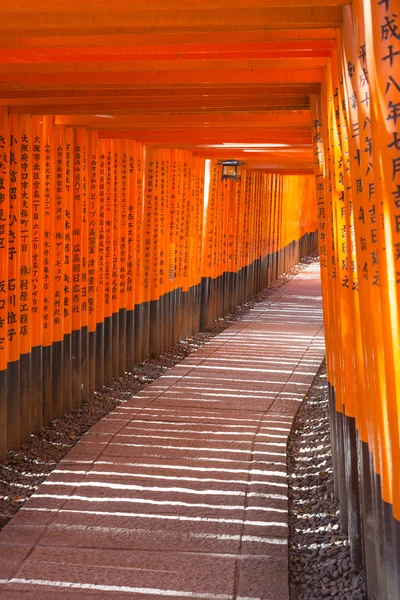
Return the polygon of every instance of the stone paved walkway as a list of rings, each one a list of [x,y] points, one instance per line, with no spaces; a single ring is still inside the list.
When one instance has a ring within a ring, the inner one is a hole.
[[[318,263],[314,263],[252,311],[94,426],[78,443],[0,534],[0,599],[5,600],[71,600],[100,597],[113,599],[288,600],[286,442],[296,410],[312,382],[324,355],[319,274]]]

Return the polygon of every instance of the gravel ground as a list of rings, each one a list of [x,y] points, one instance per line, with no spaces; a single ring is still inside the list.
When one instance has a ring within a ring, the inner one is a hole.
[[[339,506],[334,497],[333,471],[332,466],[329,427],[328,400],[328,388],[325,365],[323,364],[306,399],[300,408],[293,427],[288,446],[289,498],[290,507],[289,524],[290,596],[291,600],[320,600],[327,598],[358,600],[367,600],[364,572],[352,565],[348,539],[339,532]]]
[[[204,331],[179,343],[156,359],[149,359],[135,366],[133,372],[127,373],[95,395],[89,402],[82,404],[80,408],[64,415],[43,428],[39,435],[32,435],[31,441],[16,452],[9,452],[5,461],[0,462],[0,529],[6,524],[61,460],[87,430],[116,407],[122,401],[135,394],[209,340],[224,330],[232,323],[246,315],[253,306],[267,298],[272,291],[282,286],[311,263],[314,258],[310,257],[304,259],[296,266],[254,297],[251,301],[238,307],[235,313],[216,320]]]

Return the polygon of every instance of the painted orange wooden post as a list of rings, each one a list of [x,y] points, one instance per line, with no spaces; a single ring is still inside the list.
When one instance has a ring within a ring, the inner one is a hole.
[[[165,172],[164,209],[164,219],[165,235],[163,275],[167,297],[166,306],[166,350],[175,344],[174,333],[175,311],[175,289],[174,272],[172,278],[171,259],[171,233],[174,227],[174,220],[172,204],[174,202],[172,198],[172,189],[173,151],[169,149],[165,151]]]
[[[52,129],[52,151],[51,155],[52,167],[52,178],[53,190],[52,197],[53,211],[52,215],[53,225],[52,233],[53,267],[53,309],[51,317],[53,323],[52,362],[52,406],[53,418],[59,417],[63,413],[64,405],[63,393],[64,389],[64,320],[63,311],[64,289],[64,260],[65,226],[64,220],[65,206],[64,186],[65,152],[65,126],[58,126]]]
[[[165,277],[166,238],[166,205],[167,173],[167,162],[168,150],[162,149],[158,149],[159,175],[158,202],[158,218],[159,236],[158,259],[158,286],[159,290],[158,294],[159,314],[160,325],[159,332],[159,352],[161,353],[167,349],[168,331],[167,332],[168,324],[168,292],[167,281]]]
[[[284,261],[283,244],[284,227],[283,216],[283,196],[284,176],[280,175],[278,179],[278,187],[277,210],[277,233],[278,263],[277,278],[284,269],[283,266]]]
[[[52,200],[54,189],[53,144],[53,121],[51,117],[43,115],[42,138],[43,148],[41,156],[41,174],[43,217],[42,257],[43,262],[42,289],[42,317],[43,339],[43,418],[44,422],[48,422],[52,419],[53,411],[53,367],[52,347],[53,339],[53,305],[54,301],[53,290],[54,285],[53,276],[54,270],[53,257],[54,247],[53,232],[54,208]]]
[[[220,182],[219,205],[219,227],[220,247],[220,251],[219,255],[220,259],[220,264],[218,276],[219,287],[218,285],[219,293],[218,315],[225,313],[225,296],[227,253],[227,221],[229,218],[229,200],[228,202],[229,194],[229,181],[225,180],[225,181]]]
[[[211,203],[210,208],[212,212],[211,215],[211,220],[212,226],[211,233],[213,237],[212,246],[212,258],[211,275],[212,279],[211,306],[210,322],[216,318],[218,309],[217,304],[217,282],[219,262],[218,252],[219,250],[218,229],[219,221],[219,194],[220,186],[221,168],[215,166],[213,169],[213,174],[211,194]]]
[[[81,196],[82,212],[81,247],[81,271],[80,275],[81,283],[80,310],[81,316],[81,399],[88,402],[89,396],[89,341],[88,318],[88,251],[89,224],[88,195],[90,156],[89,138],[87,129],[82,129],[80,142],[81,164],[81,188],[80,192]]]
[[[334,315],[336,311],[336,297],[334,281],[336,277],[336,256],[335,251],[336,245],[336,241],[333,235],[333,212],[331,194],[332,184],[332,180],[330,172],[327,168],[330,163],[330,123],[329,119],[330,101],[328,95],[332,93],[328,85],[328,78],[324,86],[325,93],[322,98],[322,108],[321,108],[323,144],[326,155],[324,169],[326,180],[324,181],[325,199],[325,213],[326,232],[320,235],[321,242],[324,242],[323,247],[327,255],[327,277],[328,281],[327,288],[327,305],[331,307],[332,317],[331,323],[334,323]],[[327,344],[330,343],[332,350],[327,362],[328,373],[328,377],[333,387],[336,388],[336,365],[337,357],[335,353],[335,338],[334,327],[330,327],[327,332]],[[335,397],[335,415],[338,408]]]
[[[166,172],[167,166],[166,162],[168,151],[164,149],[158,149],[159,175],[158,202],[158,220],[159,236],[158,259],[158,278],[159,296],[158,300],[159,308],[158,308],[160,324],[159,331],[159,352],[162,353],[167,347],[168,334],[167,329],[168,317],[167,313],[168,291],[166,283],[165,272],[166,240],[166,196],[167,176]]]
[[[64,254],[63,261],[64,265],[63,269],[64,273],[63,280],[63,306],[64,350],[63,385],[64,411],[69,412],[73,406],[72,391],[72,307],[73,285],[73,220],[74,198],[74,181],[73,177],[74,155],[74,132],[72,128],[66,126],[65,131],[65,170],[63,178],[65,205],[63,218],[64,222]]]
[[[193,158],[194,157],[190,154],[188,158],[189,172],[188,177],[189,179],[188,183],[189,187],[188,198],[187,229],[187,301],[187,336],[191,335],[193,332],[193,318],[195,314],[194,305],[193,269],[194,267],[194,212],[195,190],[195,168]]]
[[[374,304],[372,296],[379,302],[379,292],[374,294],[373,285],[373,272],[376,268],[371,261],[371,224],[368,217],[368,206],[373,198],[375,186],[374,170],[371,166],[372,150],[369,102],[353,102],[357,97],[362,98],[362,89],[369,86],[364,74],[362,60],[356,60],[357,49],[362,47],[365,40],[360,40],[354,48],[353,35],[350,40],[345,34],[342,55],[343,80],[345,88],[343,93],[346,105],[346,112],[344,116],[347,120],[347,126],[351,133],[348,137],[351,156],[351,187],[357,192],[352,194],[354,218],[356,263],[357,269],[357,287],[359,294],[359,324],[355,331],[357,342],[360,348],[357,352],[357,381],[358,387],[356,413],[358,434],[364,442],[370,442],[371,448],[375,446],[375,435],[368,421],[378,391],[374,370],[368,367],[374,364],[374,352],[371,331],[371,308]],[[346,67],[353,64],[356,71],[356,75]],[[357,30],[359,36],[362,18],[360,14],[360,20]],[[347,22],[346,27],[352,28],[354,24]],[[361,490],[364,495],[367,480]],[[361,131],[359,127],[360,122],[365,123]],[[361,189],[359,182],[365,182]],[[379,305],[374,308],[379,311]]]
[[[283,257],[284,259],[282,248],[283,250],[283,215],[282,211],[283,203],[283,187],[284,179],[282,175],[279,175],[277,181],[277,196],[276,211],[276,215],[277,241],[276,239],[278,257],[277,255],[277,264],[276,277],[278,277],[283,270]]]
[[[277,241],[276,218],[277,191],[278,179],[278,174],[272,174],[271,193],[271,280],[275,279],[275,275],[277,259]]]
[[[289,251],[288,245],[290,241],[291,225],[291,196],[293,192],[293,181],[291,176],[283,175],[282,182],[282,241],[283,263],[283,272],[288,271],[289,259],[288,255]]]
[[[395,20],[396,14],[391,14],[398,2],[392,7],[381,5],[369,1],[364,4],[366,32],[366,41],[368,46],[367,67],[370,74],[368,80],[375,110],[371,119],[373,164],[375,172],[376,199],[381,201],[382,214],[378,216],[377,226],[379,266],[380,275],[379,280],[382,308],[382,330],[385,353],[385,361],[379,376],[379,384],[384,376],[387,394],[382,400],[381,440],[384,447],[381,480],[381,491],[383,500],[392,505],[394,518],[400,521],[400,492],[399,488],[400,446],[399,400],[400,396],[400,225],[400,168],[398,130],[399,87],[397,83],[398,66],[397,57],[400,50],[399,38]],[[400,581],[388,573],[391,594],[400,594]],[[387,553],[386,560],[390,562],[391,548],[387,542],[386,547]]]
[[[27,115],[19,115],[19,124],[20,162],[19,184],[20,202],[20,285],[18,299],[20,306],[19,332],[20,338],[20,377],[21,430],[20,435],[21,443],[28,442],[32,429],[31,415],[32,411],[31,402],[32,398],[31,361],[32,337],[31,309],[32,295],[31,269],[32,261],[32,157],[33,153],[31,129],[31,118]]]
[[[182,191],[183,187],[183,174],[184,154],[183,150],[179,150],[177,157],[177,228],[176,232],[177,254],[177,283],[179,287],[179,313],[177,329],[178,339],[180,339],[181,335],[182,308],[183,298],[183,268],[184,246],[183,242],[184,236],[184,224],[185,216]]]
[[[248,285],[248,273],[247,269],[248,259],[247,255],[248,247],[248,237],[249,215],[249,189],[250,173],[247,169],[242,172],[242,189],[243,207],[242,230],[242,271],[243,275],[242,288],[242,293],[240,299],[241,304],[245,301],[247,285]]]
[[[233,235],[234,246],[233,247],[233,266],[235,286],[233,299],[235,308],[240,302],[240,295],[242,275],[241,268],[242,267],[241,263],[242,229],[243,207],[242,185],[243,179],[240,179],[236,185],[235,196],[234,200],[235,204],[235,211]]]
[[[257,236],[256,243],[257,241],[256,256],[257,266],[256,289],[256,293],[261,289],[262,271],[262,245],[263,221],[264,217],[262,207],[263,209],[262,202],[263,195],[262,182],[262,174],[259,170],[256,174],[257,188],[257,197],[256,228]]]
[[[169,184],[169,164],[170,151],[166,149],[160,150],[160,182],[159,205],[160,248],[159,249],[159,281],[161,297],[161,304],[160,308],[161,312],[161,322],[160,343],[162,352],[168,349],[170,345],[170,285],[168,275],[169,226],[168,200]]]
[[[144,331],[148,346],[146,355],[152,355],[158,350],[160,324],[158,311],[159,307],[158,301],[159,295],[158,255],[159,245],[159,163],[157,150],[153,147],[146,147],[145,197],[145,220],[144,261],[145,305],[145,327]]]
[[[248,284],[250,293],[252,296],[254,289],[254,271],[253,267],[254,245],[254,238],[253,238],[255,219],[255,185],[254,187],[255,175],[254,170],[249,170],[247,179],[248,185],[248,194],[249,198],[248,209],[247,241],[247,258],[248,280]]]
[[[332,142],[331,159],[333,179],[332,201],[333,213],[333,223],[336,252],[335,291],[337,299],[335,310],[338,326],[334,342],[337,359],[335,368],[342,366],[337,372],[337,377],[335,389],[337,409],[339,407],[340,418],[337,429],[339,437],[338,450],[340,458],[339,479],[339,492],[341,504],[343,508],[341,522],[343,530],[353,529],[356,541],[359,537],[357,512],[349,510],[353,495],[349,489],[343,494],[344,490],[354,468],[353,455],[351,451],[347,446],[350,441],[348,434],[346,415],[354,418],[354,404],[348,397],[354,397],[354,379],[351,365],[354,354],[354,340],[352,328],[352,290],[351,257],[349,261],[350,233],[346,217],[346,203],[350,196],[345,184],[345,157],[342,152],[341,144],[345,143],[340,120],[341,107],[339,93],[339,83],[335,70],[336,58],[333,62],[333,70],[332,87],[334,91],[331,102],[331,130]],[[348,454],[349,460],[344,463],[344,457]],[[357,559],[357,554],[353,553],[353,557]]]
[[[197,238],[196,243],[197,247],[196,266],[197,303],[196,322],[199,330],[200,328],[200,322],[202,299],[202,292],[201,288],[202,276],[201,270],[202,252],[203,237],[204,217],[204,208],[205,160],[201,158],[197,158],[197,167],[196,194],[197,198],[196,209],[196,230]]]
[[[276,186],[277,174],[271,174],[270,191],[270,230],[269,228],[270,241],[269,250],[270,254],[269,267],[269,281],[271,282],[274,278],[274,273],[276,260],[275,251],[275,208],[276,190]]]
[[[104,269],[104,379],[106,385],[111,383],[113,375],[112,364],[112,290],[113,246],[113,173],[112,169],[113,153],[114,149],[112,140],[107,140],[106,144],[105,161],[105,236],[104,259],[105,264]]]
[[[339,290],[341,334],[340,346],[341,361],[344,368],[341,372],[342,377],[341,388],[338,392],[341,397],[339,401],[344,406],[347,415],[354,418],[355,414],[354,400],[355,396],[355,386],[354,374],[351,366],[353,362],[354,350],[352,295],[353,288],[351,253],[351,237],[349,208],[351,199],[351,194],[346,199],[345,180],[345,162],[346,158],[341,149],[346,142],[342,133],[344,126],[341,117],[340,91],[338,77],[334,71],[333,85],[334,93],[333,109],[335,117],[333,119],[333,131],[335,143],[333,157],[334,177],[335,175],[333,200],[335,213],[338,267],[338,273],[337,286]],[[335,60],[332,64],[335,68]]]
[[[261,289],[262,274],[263,244],[264,213],[263,210],[263,180],[262,173],[258,171],[257,175],[258,197],[258,204],[256,220],[257,234],[257,250],[256,254],[257,260],[257,292]]]
[[[120,335],[120,316],[119,312],[120,306],[119,292],[120,274],[120,174],[120,161],[121,155],[120,148],[121,140],[112,140],[112,148],[110,170],[111,168],[111,203],[112,207],[111,218],[112,237],[111,256],[111,324],[112,346],[111,355],[112,365],[112,378],[117,380],[119,373],[119,363],[120,347],[119,343]]]
[[[97,132],[90,132],[88,138],[88,173],[87,196],[88,230],[87,278],[87,299],[88,321],[89,350],[88,354],[89,372],[89,397],[92,397],[96,388],[96,358],[97,336],[96,291],[96,280],[99,273],[98,259],[99,247],[99,203],[99,151],[98,136]]]
[[[272,177],[271,173],[264,173],[265,187],[265,244],[266,266],[266,285],[269,285],[270,281],[271,265],[271,230],[272,210],[271,212],[272,204]]]
[[[260,289],[263,289],[267,284],[267,260],[266,237],[266,231],[268,222],[267,205],[267,179],[265,173],[260,173],[260,180],[261,196],[260,201],[261,202],[260,227]]]
[[[236,183],[230,180],[226,193],[226,204],[227,210],[225,222],[225,269],[224,303],[224,314],[230,313],[233,309],[232,304],[232,296],[231,292],[232,280],[231,274],[232,264],[232,249],[231,245],[232,239],[231,237],[232,233],[233,223],[235,215],[235,195]]]
[[[254,290],[254,262],[255,241],[254,237],[255,231],[255,210],[256,206],[255,189],[255,174],[254,170],[249,170],[247,179],[248,183],[249,204],[248,211],[247,247],[247,257],[248,279],[248,293],[253,296]]]
[[[257,188],[257,202],[256,223],[257,241],[256,256],[257,266],[256,293],[261,289],[262,271],[262,240],[263,228],[264,224],[263,221],[264,217],[263,210],[263,202],[262,173],[258,170],[256,174]]]
[[[144,303],[145,299],[144,292],[144,269],[145,265],[144,260],[144,252],[145,228],[147,223],[144,208],[144,183],[143,185],[145,164],[144,156],[145,148],[139,144],[135,144],[134,150],[135,154],[136,178],[136,211],[135,236],[136,240],[135,247],[135,338],[136,342],[135,347],[135,358],[136,362],[140,362],[146,358],[144,351],[143,327],[144,313]]]
[[[273,239],[273,254],[274,254],[272,279],[274,279],[277,277],[278,269],[278,261],[279,257],[278,252],[279,235],[278,226],[278,215],[279,193],[279,187],[281,176],[275,173],[274,181],[273,200],[272,199],[273,207],[273,221],[272,225]]]
[[[120,149],[119,174],[120,176],[120,192],[119,196],[120,208],[120,254],[119,277],[119,285],[118,292],[120,300],[119,333],[120,358],[119,365],[119,375],[123,374],[126,368],[127,324],[127,258],[128,248],[127,244],[128,222],[128,147],[127,140],[121,140]]]
[[[31,121],[33,150],[32,161],[32,263],[31,284],[32,288],[31,311],[31,319],[32,333],[31,338],[32,348],[31,352],[32,372],[32,391],[31,400],[32,408],[31,417],[32,433],[38,433],[42,427],[43,419],[43,382],[42,371],[43,349],[43,335],[42,320],[43,304],[42,300],[43,296],[42,284],[43,276],[43,204],[42,173],[41,169],[42,153],[44,151],[42,131],[42,117],[33,115]]]
[[[255,188],[254,184],[255,180],[255,173],[253,169],[248,169],[246,181],[247,185],[248,204],[247,211],[246,243],[246,256],[247,278],[247,288],[245,299],[248,294],[253,295],[254,287],[254,267],[253,263],[254,249],[254,241],[253,236],[255,224]]]
[[[341,316],[340,305],[340,299],[337,282],[339,276],[338,271],[340,267],[338,260],[338,246],[340,242],[337,232],[337,216],[335,182],[335,173],[333,169],[335,162],[334,148],[335,140],[335,113],[333,99],[332,81],[328,72],[326,78],[324,102],[325,120],[323,129],[325,136],[325,145],[329,167],[326,171],[330,176],[326,186],[326,205],[328,213],[327,247],[330,284],[329,299],[332,304],[332,311],[335,316],[335,323],[339,325]],[[337,466],[338,470],[337,485],[337,496],[342,499],[341,525],[343,529],[347,530],[347,510],[344,487],[345,478],[343,460],[343,444],[342,407],[342,399],[340,389],[337,395],[335,391],[335,403],[336,427],[335,432],[337,440]],[[332,361],[332,372],[333,378],[331,382],[336,391],[341,384],[340,379],[341,375],[340,368],[341,354],[338,342],[338,328],[332,328],[330,332],[332,341],[333,354]]]
[[[81,399],[82,372],[81,365],[82,361],[81,348],[81,330],[82,326],[81,307],[81,299],[82,243],[82,229],[83,221],[82,198],[82,151],[83,133],[82,129],[75,130],[73,150],[73,176],[72,174],[73,188],[72,227],[72,268],[71,291],[72,295],[71,302],[72,324],[72,405],[76,408],[80,405]]]
[[[191,295],[191,305],[190,324],[192,334],[196,334],[199,329],[199,283],[197,275],[198,263],[198,242],[199,220],[199,206],[200,168],[199,159],[192,154],[191,160],[192,168],[191,219],[190,261],[189,259]]]
[[[270,235],[271,209],[271,178],[270,173],[263,173],[264,187],[264,235],[264,249],[265,271],[265,278],[264,280],[266,287],[269,283],[269,275],[270,253]]]
[[[152,278],[154,274],[154,266],[152,260],[154,244],[153,236],[154,220],[154,206],[155,172],[155,149],[150,146],[146,146],[145,151],[145,167],[144,171],[145,175],[144,196],[144,228],[143,233],[144,237],[143,244],[143,267],[142,271],[143,285],[143,315],[142,328],[143,336],[142,340],[143,358],[149,357],[150,349],[150,323],[152,292]]]
[[[217,292],[216,319],[223,311],[223,285],[224,263],[225,258],[224,251],[224,235],[226,220],[225,222],[226,206],[226,196],[225,192],[226,188],[226,182],[221,181],[220,176],[218,182],[217,225],[216,229],[217,241],[217,267],[216,276]]]
[[[20,337],[19,333],[20,311],[19,297],[20,281],[20,223],[21,199],[19,183],[20,167],[20,145],[18,115],[10,115],[9,120],[9,151],[8,168],[9,186],[8,191],[9,213],[8,244],[8,270],[7,293],[7,312],[8,364],[8,375],[9,379],[7,415],[8,427],[8,447],[15,449],[19,447],[20,441]]]
[[[213,276],[214,280],[213,285],[213,312],[212,321],[217,317],[219,310],[219,279],[221,264],[220,265],[221,239],[221,192],[222,188],[221,175],[221,167],[218,167],[218,173],[216,181],[216,195],[214,209],[214,234],[215,238],[214,243],[214,255]]]
[[[192,290],[192,314],[191,325],[193,333],[198,332],[197,311],[198,298],[197,295],[197,287],[198,283],[197,274],[198,237],[199,223],[199,189],[200,183],[199,162],[197,157],[192,154],[191,159],[191,215],[190,222],[191,232],[189,260],[190,278],[190,286]]]
[[[178,214],[177,179],[177,151],[173,149],[170,153],[170,171],[168,195],[169,232],[168,255],[168,276],[171,292],[171,346],[177,342],[178,331],[177,333],[177,318],[179,302],[179,290],[177,282],[177,231],[179,227],[178,222],[179,215]]]
[[[176,213],[174,238],[175,248],[175,275],[176,297],[176,319],[175,338],[178,340],[180,336],[182,296],[182,236],[181,232],[183,215],[182,212],[182,150],[175,151],[175,169],[176,173],[175,178],[176,182],[175,187],[175,201]]]
[[[175,216],[176,214],[175,223],[174,241],[175,243],[175,284],[177,291],[177,314],[176,335],[179,336],[180,322],[179,323],[182,288],[181,275],[182,266],[181,241],[182,200],[181,194],[182,184],[182,150],[178,150],[174,152],[175,170]]]
[[[353,275],[353,311],[352,320],[355,343],[355,362],[357,385],[354,396],[357,402],[346,404],[345,437],[353,446],[353,454],[358,454],[356,435],[353,431],[354,425],[351,417],[355,417],[355,425],[358,439],[367,442],[370,435],[371,448],[375,447],[377,428],[374,424],[375,434],[368,425],[368,413],[377,411],[374,407],[376,400],[380,395],[373,369],[369,368],[375,361],[371,332],[376,331],[377,322],[371,323],[371,308],[379,309],[379,289],[374,286],[376,268],[370,259],[377,254],[373,248],[375,224],[370,221],[371,209],[375,209],[371,192],[374,188],[374,173],[368,149],[371,134],[369,125],[370,121],[365,111],[369,114],[369,108],[354,100],[363,96],[358,82],[362,80],[363,73],[359,65],[357,78],[347,66],[358,63],[355,56],[357,49],[352,47],[353,43],[352,35],[343,48],[341,63],[343,74],[338,72],[345,84],[339,88],[346,111],[342,113],[345,124],[352,135],[347,136],[349,143],[349,154],[352,158],[345,175],[350,171],[351,180],[346,176],[346,188],[352,192],[347,204],[353,208],[345,212],[351,219],[349,226],[352,237],[351,244],[352,253],[351,260]],[[352,491],[358,482],[357,470],[360,476],[360,493],[363,498],[364,509],[349,506],[349,513],[355,513],[367,518],[372,489],[369,484],[369,475],[365,478],[361,464],[365,461],[362,457],[356,456],[358,467],[354,472],[346,490],[347,498],[351,497]],[[352,551],[358,550],[361,555],[360,541],[352,534]],[[364,546],[369,555],[371,550],[366,536]],[[364,122],[364,126],[360,132],[359,122]],[[340,56],[341,45],[337,48]],[[354,28],[349,23],[349,31]],[[359,503],[359,499],[355,498],[354,502]],[[371,219],[376,222],[376,215]]]
[[[245,271],[244,254],[245,234],[244,234],[246,215],[246,185],[247,171],[243,168],[240,184],[240,211],[238,229],[240,239],[238,253],[238,264],[240,271],[240,283],[237,300],[238,304],[243,303],[243,291],[245,287]]]
[[[214,245],[214,275],[215,279],[214,298],[214,310],[213,319],[217,318],[219,310],[219,278],[221,266],[220,262],[221,254],[220,256],[221,248],[221,214],[222,210],[221,195],[222,186],[221,177],[221,167],[218,167],[218,175],[216,181],[216,194],[214,212],[215,215],[214,220],[214,234],[215,238]]]
[[[261,241],[262,223],[261,200],[262,189],[261,186],[261,174],[259,171],[255,171],[255,192],[256,196],[255,215],[254,232],[255,230],[255,248],[254,257],[256,269],[255,286],[255,293],[260,290],[261,272]]]
[[[280,268],[278,274],[279,277],[280,273],[285,271],[285,254],[284,250],[285,244],[286,220],[284,218],[284,187],[285,177],[283,174],[280,181],[280,187],[279,210],[279,241],[280,263]]]
[[[201,261],[200,272],[202,280],[202,295],[207,298],[208,291],[205,279],[208,278],[209,272],[209,263],[208,248],[207,246],[208,242],[207,238],[208,234],[209,218],[209,208],[211,184],[212,175],[211,166],[211,159],[205,159],[204,184],[203,211],[202,219],[203,223],[201,245]]]
[[[0,107],[0,459],[4,458],[8,449],[7,438],[7,373],[8,351],[7,317],[8,307],[8,267],[9,257],[8,253],[9,233],[9,154],[9,142],[10,138],[9,127],[8,111],[6,107]]]
[[[105,288],[106,266],[106,222],[107,218],[106,209],[107,161],[107,142],[102,139],[98,139],[98,193],[97,202],[98,224],[97,272],[95,292],[96,339],[95,376],[95,386],[97,390],[101,389],[105,382],[105,366],[104,362],[105,344]]]
[[[266,236],[267,234],[267,254],[268,258],[267,263],[267,283],[270,284],[272,279],[273,257],[273,206],[274,184],[275,179],[273,174],[269,173],[266,175],[267,181],[267,208],[268,222]]]
[[[203,227],[204,201],[204,188],[205,162],[203,158],[195,157],[195,171],[196,175],[195,180],[195,204],[194,227],[195,265],[194,274],[195,296],[195,305],[194,328],[196,333],[200,328],[201,289],[201,259],[202,249]]]
[[[285,259],[284,272],[287,272],[290,267],[291,259],[291,243],[293,239],[293,201],[296,185],[296,181],[294,177],[290,175],[286,175],[284,178],[284,187],[286,182],[287,187],[284,191],[283,202],[284,202],[283,211],[285,218],[283,219],[284,239],[284,244]]]
[[[327,72],[322,100],[323,104],[323,115],[322,132],[324,144],[324,151],[326,155],[324,171],[326,175],[326,180],[324,184],[325,196],[326,238],[327,265],[328,279],[328,289],[326,294],[331,310],[332,318],[329,322],[333,325],[337,323],[339,312],[336,283],[337,275],[337,240],[334,234],[334,223],[335,213],[332,201],[332,191],[333,181],[331,170],[332,121],[331,117],[332,109],[333,95],[331,81]],[[336,392],[331,399],[332,409],[332,425],[334,433],[333,438],[336,448],[335,467],[337,471],[336,484],[336,497],[343,497],[343,485],[344,479],[342,475],[343,471],[341,458],[343,447],[343,430],[341,422],[342,405],[337,401]],[[336,330],[333,326],[328,329],[328,338],[331,349],[331,358],[328,362],[328,377],[332,386],[331,391],[335,391],[338,385],[337,378],[340,372],[340,356],[337,351]],[[342,526],[347,527],[347,508],[344,502],[341,517]]]
[[[188,238],[189,230],[189,202],[190,184],[188,158],[188,152],[184,150],[181,155],[180,188],[181,205],[180,208],[180,265],[181,299],[180,335],[180,339],[184,339],[189,335],[187,322],[188,314],[188,250],[189,242]]]
[[[125,368],[128,372],[132,372],[135,362],[135,262],[136,234],[135,230],[137,217],[136,212],[136,173],[137,167],[135,159],[135,141],[126,139],[124,152],[127,158],[125,181],[126,189],[127,218],[126,229],[126,359]]]

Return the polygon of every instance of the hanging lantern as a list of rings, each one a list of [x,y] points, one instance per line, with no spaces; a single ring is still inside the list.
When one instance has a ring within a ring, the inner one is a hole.
[[[227,179],[229,180],[238,181],[241,177],[241,171],[242,165],[247,164],[237,160],[230,159],[228,160],[218,162],[218,164],[222,165],[222,181]]]

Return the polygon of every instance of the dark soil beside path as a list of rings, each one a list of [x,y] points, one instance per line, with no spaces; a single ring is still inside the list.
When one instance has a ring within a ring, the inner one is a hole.
[[[291,600],[322,600],[326,598],[334,598],[342,600],[367,600],[364,572],[352,565],[348,539],[339,532],[339,506],[334,497],[334,489],[329,427],[328,398],[328,388],[325,365],[323,364],[306,399],[301,406],[294,423],[288,445],[289,503],[290,508],[289,523],[289,565],[290,596]]]
[[[271,292],[281,287],[310,264],[316,257],[307,257],[244,305],[239,306],[235,312],[215,321],[204,331],[179,343],[158,358],[148,360],[135,366],[133,372],[127,373],[99,392],[88,402],[44,427],[39,435],[32,435],[30,442],[22,446],[20,450],[9,452],[5,461],[0,462],[0,529],[6,524],[81,437],[91,427],[115,408],[121,402],[135,394],[194,351],[248,313],[256,304],[266,299]]]

